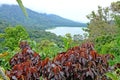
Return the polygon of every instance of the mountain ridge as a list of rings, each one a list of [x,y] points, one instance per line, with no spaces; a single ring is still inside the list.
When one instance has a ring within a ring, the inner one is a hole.
[[[81,23],[67,19],[54,14],[39,13],[34,11],[27,8],[26,9],[29,17],[27,18],[25,17],[21,10],[19,6],[15,5],[11,5],[3,4],[5,5],[1,5],[0,8],[0,20],[3,20],[10,23],[10,24],[14,26],[15,25],[19,24],[25,26],[26,28],[37,29],[46,29],[59,26],[68,26],[75,27],[73,26],[78,27],[85,27],[86,25],[85,23]]]

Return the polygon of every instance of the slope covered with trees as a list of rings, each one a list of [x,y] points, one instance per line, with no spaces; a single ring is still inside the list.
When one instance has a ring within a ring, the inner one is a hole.
[[[25,17],[21,10],[19,6],[13,5],[3,5],[1,6],[0,7],[0,20],[2,20],[6,21],[15,26],[16,24],[20,24],[26,27],[34,29],[44,29],[53,27],[62,26],[71,26],[75,27],[73,26],[78,27],[76,26],[81,27],[86,26],[86,25],[85,23],[81,23],[77,22],[67,19],[61,17],[53,14],[39,13],[33,11],[29,9],[27,9],[28,17],[28,18]]]

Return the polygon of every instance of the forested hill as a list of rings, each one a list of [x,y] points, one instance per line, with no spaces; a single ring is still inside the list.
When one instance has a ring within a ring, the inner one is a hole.
[[[33,11],[29,9],[27,9],[27,10],[29,17],[27,18],[25,17],[21,10],[19,6],[15,5],[1,5],[0,8],[0,20],[3,20],[10,23],[12,25],[20,24],[26,27],[33,29],[43,29],[59,26],[86,26],[86,24],[77,22],[67,19],[61,17],[56,15],[52,14],[38,13]]]

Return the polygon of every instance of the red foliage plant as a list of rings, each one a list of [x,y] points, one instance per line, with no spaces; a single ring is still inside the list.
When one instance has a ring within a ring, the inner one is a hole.
[[[10,61],[10,66],[11,64],[12,70],[11,71],[7,71],[7,74],[11,80],[22,80],[20,79],[25,80],[39,80],[40,74],[38,71],[37,67],[36,66],[39,62],[40,64],[41,58],[40,60],[40,55],[33,51],[32,51],[27,42],[23,41],[25,42],[21,42],[20,45],[20,47],[22,51],[16,54],[12,57]]]
[[[42,76],[48,80],[53,80],[51,79],[56,80],[107,80],[107,78],[104,74],[110,70],[110,68],[108,64],[108,59],[113,58],[113,56],[109,54],[103,55],[98,54],[94,49],[94,45],[90,43],[85,43],[87,44],[82,44],[81,46],[77,46],[72,48],[65,52],[63,52],[59,54],[51,61],[46,60],[43,62],[47,61],[46,65],[43,65],[41,69],[42,73]]]
[[[46,58],[46,59],[42,61],[40,60],[40,56],[35,52],[31,50],[27,43],[22,44],[22,42],[20,46],[22,50],[22,51],[18,53],[14,56],[13,57],[10,61],[10,65],[12,66],[12,70],[7,72],[7,74],[10,78],[12,80],[22,80],[39,80],[40,75],[41,76],[47,80],[108,80],[106,76],[104,74],[110,70],[110,67],[108,63],[108,60],[113,58],[113,56],[109,54],[103,55],[98,54],[94,49],[94,45],[91,43],[87,43],[80,45],[82,46],[77,46],[70,49],[65,52],[59,53],[53,60],[49,60],[49,58]]]

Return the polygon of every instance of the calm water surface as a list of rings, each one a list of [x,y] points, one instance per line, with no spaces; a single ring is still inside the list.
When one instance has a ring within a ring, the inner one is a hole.
[[[52,33],[55,33],[57,35],[65,36],[65,34],[70,33],[72,36],[75,35],[79,34],[82,35],[86,32],[82,30],[84,29],[82,28],[86,28],[84,27],[56,27],[56,28],[45,30]]]

